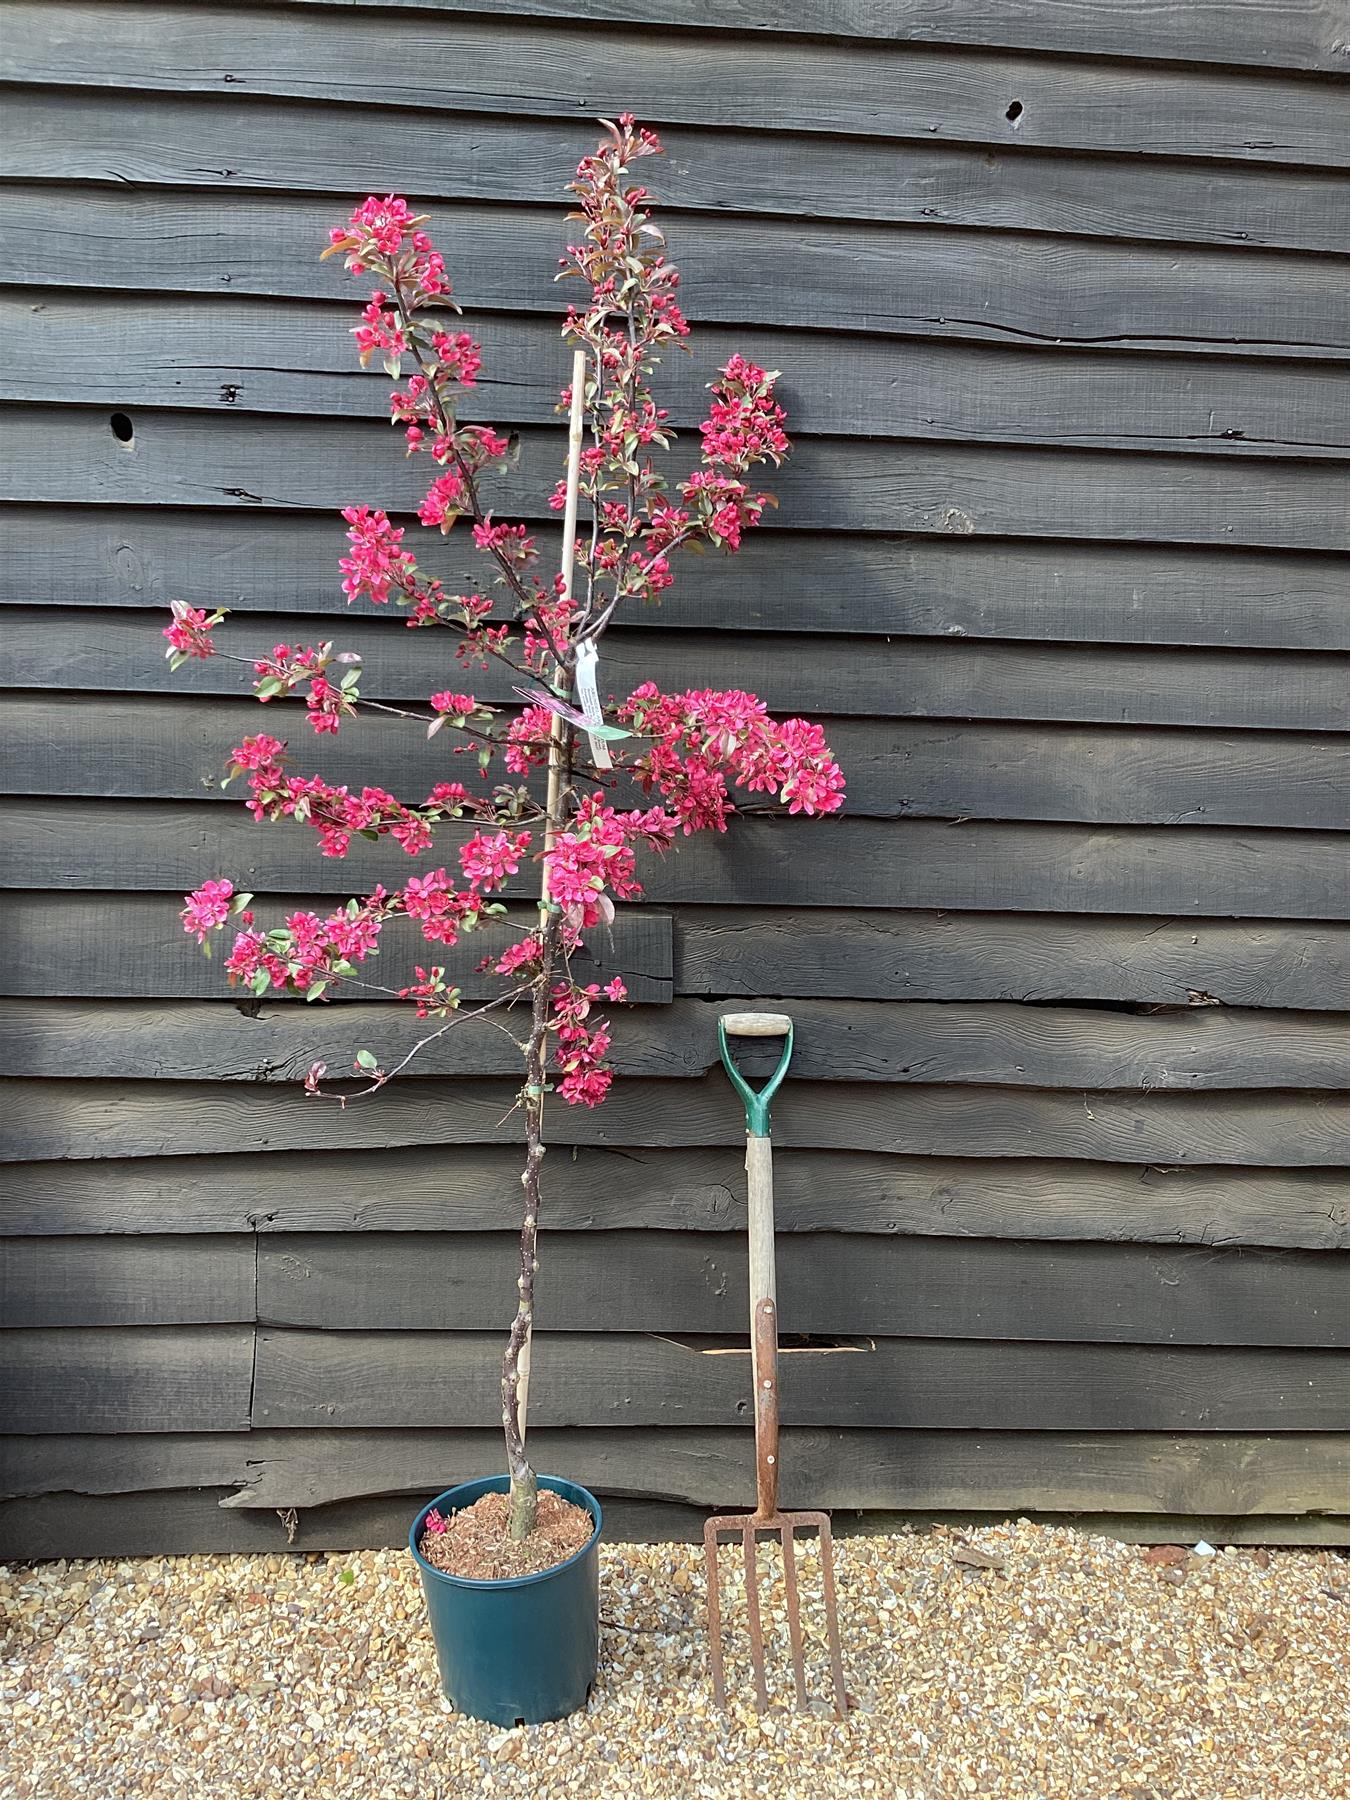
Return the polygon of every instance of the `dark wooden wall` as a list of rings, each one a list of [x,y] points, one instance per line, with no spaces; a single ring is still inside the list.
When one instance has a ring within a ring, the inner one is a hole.
[[[559,193],[599,114],[630,106],[669,140],[656,175],[697,336],[695,362],[672,370],[673,412],[689,428],[713,365],[736,346],[781,369],[800,449],[779,483],[783,509],[739,561],[690,566],[663,612],[616,633],[608,677],[740,683],[826,720],[851,779],[840,822],[752,820],[659,866],[613,950],[645,1002],[620,1025],[621,1085],[602,1113],[554,1117],[533,1419],[541,1462],[616,1498],[629,1528],[670,1528],[750,1494],[745,1358],[706,1355],[744,1330],[738,1107],[711,1063],[718,1002],[765,996],[791,1005],[801,1056],[776,1116],[784,1326],[806,1338],[785,1379],[787,1499],[857,1512],[1079,1512],[1158,1530],[1341,1541],[1350,1535],[1350,679],[1349,20],[1342,0],[1234,0],[1140,8],[1093,0],[514,0],[509,4],[61,4],[5,5],[4,464],[3,1105],[4,1538],[11,1554],[275,1544],[291,1508],[304,1544],[394,1540],[413,1496],[498,1465],[493,1373],[512,1292],[510,1072],[495,1043],[451,1038],[424,1075],[341,1117],[301,1098],[298,1071],[410,1033],[386,1008],[236,1006],[176,925],[177,894],[222,870],[274,897],[345,893],[379,875],[380,854],[324,864],[299,833],[254,828],[218,785],[222,752],[258,715],[220,661],[166,674],[158,635],[170,597],[233,607],[236,646],[333,633],[365,655],[386,698],[425,694],[427,644],[386,619],[341,614],[336,507],[356,497],[407,508],[417,480],[381,418],[387,383],[353,368],[350,287],[316,252],[355,196],[398,188],[426,203],[488,357],[480,416],[521,427],[526,453],[508,504],[537,517],[557,464]],[[437,753],[370,723],[312,755],[328,772],[416,784]]]

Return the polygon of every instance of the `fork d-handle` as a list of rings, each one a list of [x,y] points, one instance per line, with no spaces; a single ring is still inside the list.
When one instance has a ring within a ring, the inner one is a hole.
[[[784,1014],[744,1013],[724,1015],[718,1022],[720,1054],[729,1077],[746,1106],[746,1153],[748,1220],[750,1335],[756,1401],[758,1500],[760,1513],[775,1511],[777,1480],[777,1422],[776,1285],[770,1104],[787,1071],[793,1048],[793,1022]],[[775,1070],[759,1091],[751,1088],[735,1065],[730,1039],[780,1037],[786,1042]],[[766,1456],[772,1481],[766,1492]],[[769,1301],[766,1318],[760,1306]]]

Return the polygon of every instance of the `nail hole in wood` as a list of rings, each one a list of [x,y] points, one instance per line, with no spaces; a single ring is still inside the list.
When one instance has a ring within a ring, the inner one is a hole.
[[[1008,122],[1016,126],[1020,120],[1024,110],[1023,103],[1019,100],[1013,100],[1006,109],[1005,116]]]
[[[131,445],[134,440],[134,429],[133,424],[129,416],[122,412],[113,412],[110,417],[110,428],[115,439],[120,443],[126,445]]]

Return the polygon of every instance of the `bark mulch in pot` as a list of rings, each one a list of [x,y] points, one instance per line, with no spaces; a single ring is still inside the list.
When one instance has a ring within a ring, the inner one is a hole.
[[[484,1494],[474,1504],[446,1516],[440,1529],[435,1526],[441,1515],[433,1513],[418,1544],[425,1561],[444,1573],[468,1579],[485,1580],[522,1577],[546,1571],[568,1560],[589,1541],[595,1527],[590,1513],[547,1489],[539,1490],[536,1528],[526,1539],[515,1541],[508,1536],[508,1495],[497,1493]]]

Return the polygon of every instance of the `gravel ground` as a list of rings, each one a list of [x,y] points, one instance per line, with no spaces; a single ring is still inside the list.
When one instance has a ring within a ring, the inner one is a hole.
[[[847,1675],[857,1705],[847,1721],[780,1713],[760,1718],[744,1703],[726,1717],[713,1709],[706,1674],[701,1553],[688,1546],[607,1546],[602,1560],[602,1675],[588,1711],[564,1723],[508,1732],[456,1717],[440,1696],[415,1572],[406,1553],[192,1557],[51,1564],[0,1570],[0,1611],[5,1623],[0,1702],[11,1723],[0,1744],[0,1794],[22,1800],[153,1795],[175,1800],[358,1796],[365,1800],[457,1800],[466,1796],[777,1797],[781,1800],[961,1800],[973,1794],[1020,1800],[1341,1800],[1350,1790],[1350,1565],[1339,1553],[1231,1549],[1210,1557],[1161,1552],[1023,1522],[976,1532],[851,1539],[838,1544]]]

